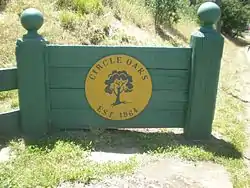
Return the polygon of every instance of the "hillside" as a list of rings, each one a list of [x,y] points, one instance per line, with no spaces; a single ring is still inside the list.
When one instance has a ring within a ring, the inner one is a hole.
[[[1,13],[1,31],[5,29],[5,32],[1,33],[1,51],[6,53],[0,57],[1,67],[5,67],[13,65],[15,62],[13,54],[13,47],[17,38],[22,36],[25,32],[21,25],[18,17],[25,8],[32,7],[37,8],[44,13],[45,19],[45,23],[40,33],[49,41],[52,43],[66,44],[64,43],[77,44],[124,45],[130,44],[135,45],[176,45],[186,45],[190,36],[190,29],[182,33],[178,30],[163,31],[161,36],[157,35],[154,26],[154,20],[152,16],[145,7],[140,6],[140,1],[133,3],[123,0],[117,1],[115,9],[108,6],[103,7],[103,13],[100,15],[96,15],[95,13],[83,14],[76,13],[64,7],[60,7],[56,1],[44,0],[46,1],[27,1],[23,0],[19,1],[11,1],[5,8],[4,12]]]
[[[73,1],[67,0],[9,0],[7,4],[0,9],[0,68],[12,67],[16,65],[15,52],[16,40],[26,32],[21,25],[19,17],[23,10],[32,7],[39,9],[44,15],[45,21],[40,33],[51,43],[62,44],[107,45],[165,46],[188,46],[191,34],[199,27],[189,14],[184,15],[186,10],[180,11],[181,18],[179,22],[171,26],[163,24],[156,28],[154,17],[149,8],[143,5],[143,0],[132,1],[128,0],[103,0],[101,5],[97,0],[90,0],[90,4],[81,8],[71,7]],[[124,146],[127,141],[136,143],[134,147],[142,147],[145,153],[150,153],[157,158],[172,156],[188,161],[209,161],[223,166],[230,173],[231,181],[236,188],[250,187],[250,176],[244,160],[243,153],[247,145],[247,136],[244,129],[249,117],[244,115],[246,96],[246,88],[249,88],[248,79],[243,73],[249,73],[249,68],[247,60],[244,54],[244,46],[237,43],[225,37],[225,45],[223,57],[216,111],[216,115],[213,128],[214,142],[204,143],[185,143],[178,137],[183,130],[161,129],[156,132],[166,133],[168,136],[136,136],[124,138]],[[105,172],[110,175],[122,175],[133,172],[138,164],[132,159],[127,163],[119,165],[109,164],[102,166],[84,163],[87,169],[83,174],[80,166],[83,159],[80,155],[84,149],[84,155],[91,151],[95,150],[94,144],[100,147],[117,142],[119,136],[108,133],[94,133],[84,137],[84,143],[78,144],[60,141],[51,149],[45,149],[37,146],[31,147],[25,147],[22,139],[7,142],[7,146],[20,155],[13,163],[0,163],[0,179],[0,187],[8,184],[17,187],[19,179],[23,178],[22,186],[32,185],[51,186],[57,186],[62,181],[80,181],[87,184]],[[17,91],[0,93],[0,113],[18,107]],[[33,161],[31,168],[35,166],[38,172],[34,175],[37,179],[33,180],[31,171],[25,166],[25,161]],[[62,164],[66,164],[63,173],[59,172]],[[158,144],[168,146],[163,148],[154,145]],[[177,136],[173,136],[171,132],[175,132]],[[28,169],[22,174],[22,169]],[[97,169],[103,169],[100,174]],[[188,1],[185,1],[186,5],[188,8]],[[87,141],[93,144],[88,145]],[[103,135],[99,139],[99,134]],[[43,165],[43,160],[47,165]],[[73,161],[78,161],[73,165]],[[59,158],[62,162],[58,163]]]
[[[111,45],[135,45],[164,46],[168,45],[173,46],[184,46],[188,45],[188,41],[191,33],[195,28],[191,26],[187,27],[181,23],[176,27],[179,29],[163,27],[160,31],[156,31],[154,25],[154,20],[148,9],[140,5],[141,1],[137,1],[134,3],[124,0],[114,1],[115,3],[114,7],[107,5],[102,8],[104,12],[98,16],[95,12],[86,14],[80,14],[61,6],[59,6],[61,1],[46,0],[42,1],[38,0],[33,1],[25,0],[16,1],[12,0],[7,5],[2,8],[3,10],[0,14],[0,29],[1,33],[0,44],[0,67],[4,68],[11,67],[16,64],[15,57],[15,46],[16,40],[26,33],[20,22],[19,17],[23,10],[32,7],[39,9],[44,14],[45,22],[40,32],[50,43],[65,44],[78,44]],[[15,108],[18,106],[17,95],[15,92],[8,92],[6,93],[1,93],[0,96],[2,107],[0,111],[5,111],[11,108]],[[7,101],[7,103],[1,101]]]

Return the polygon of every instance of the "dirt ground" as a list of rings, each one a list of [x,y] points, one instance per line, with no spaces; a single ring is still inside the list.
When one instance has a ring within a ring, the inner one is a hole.
[[[244,89],[242,92],[241,97],[242,100],[245,104],[245,117],[247,120],[246,135],[247,133],[248,139],[250,136],[250,51],[247,49],[249,48],[246,48],[243,50],[246,58],[246,61],[242,61],[245,63],[246,67],[242,74],[241,74],[244,85]],[[248,167],[250,173],[250,140],[249,138],[248,141],[248,146],[244,153],[245,161],[248,166]]]
[[[88,185],[81,184],[77,183],[74,184],[70,183],[64,183],[57,188],[185,188],[222,188],[220,187],[229,188],[233,188],[232,184],[230,181],[229,175],[225,169],[221,166],[210,162],[189,162],[176,158],[163,158],[159,159],[155,158],[150,158],[149,156],[141,155],[143,156],[138,156],[143,162],[141,167],[131,176],[119,177],[111,177],[107,178],[100,182],[92,182],[92,184]],[[101,157],[105,157],[105,153],[104,155]]]

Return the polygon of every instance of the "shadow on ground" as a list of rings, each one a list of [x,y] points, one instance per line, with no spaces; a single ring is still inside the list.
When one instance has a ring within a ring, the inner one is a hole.
[[[244,46],[250,45],[250,41],[247,41],[246,39],[239,37],[234,38],[227,35],[228,34],[223,33],[224,37],[229,40],[229,41],[233,43],[237,46],[242,47],[246,47]]]
[[[166,33],[167,32],[163,30],[165,29],[163,29],[159,26],[158,26],[154,29],[156,29],[156,33],[164,40],[166,40],[170,42],[170,44],[172,44],[174,46],[178,46],[179,44],[175,39],[175,38]]]
[[[173,27],[172,26],[164,27],[156,25],[155,27],[156,33],[164,40],[166,40],[169,41],[173,46],[177,46],[176,47],[181,45],[176,39],[176,36],[180,39],[185,43],[189,43],[188,37],[187,39],[180,31],[179,31]],[[175,37],[173,37],[174,35]]]
[[[218,139],[212,136],[210,140],[204,141],[194,141],[186,140],[182,134],[176,134],[169,132],[148,132],[148,133],[129,130],[107,130],[100,132],[96,132],[85,130],[79,130],[75,131],[61,131],[45,137],[36,142],[30,142],[26,140],[26,145],[35,145],[41,147],[53,148],[58,141],[74,142],[84,148],[86,148],[90,143],[94,151],[98,151],[120,153],[143,153],[147,152],[154,151],[160,148],[163,149],[167,149],[168,151],[172,151],[177,149],[181,146],[187,146],[202,147],[205,151],[212,152],[214,156],[223,157],[238,158],[242,158],[242,153],[235,148],[232,144],[221,139]],[[1,143],[0,141],[0,147],[4,145],[3,138]],[[5,139],[5,143],[7,143],[8,139]]]

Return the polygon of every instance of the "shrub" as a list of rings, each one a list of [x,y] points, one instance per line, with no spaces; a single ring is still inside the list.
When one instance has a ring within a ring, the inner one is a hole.
[[[76,14],[69,11],[62,11],[60,15],[60,18],[61,24],[65,29],[69,29],[71,30],[75,28],[75,26],[77,19],[78,19]]]
[[[198,20],[197,11],[198,8],[200,4],[201,0],[196,0],[196,3],[191,5],[190,6],[190,1],[188,0],[184,0],[186,1],[180,1],[179,9],[178,11],[182,18],[183,16],[185,19],[189,19],[196,22]]]
[[[82,14],[87,14],[92,13],[101,14],[103,12],[103,8],[102,1],[100,0],[57,0],[57,4],[60,8],[69,9],[79,12]]]
[[[179,2],[178,0],[174,1],[170,0],[145,0],[145,5],[151,7],[152,10],[154,14],[155,20],[155,24],[157,25],[162,24],[166,24],[171,25],[178,22],[180,18],[179,13],[178,15]]]
[[[221,0],[221,9],[222,13],[221,18],[222,25],[221,30],[222,32],[231,36],[231,37],[235,37],[240,35],[244,31],[249,20],[250,15],[250,11],[249,4],[246,0]],[[185,14],[190,16],[189,12],[194,12],[193,16],[192,16],[194,20],[198,21],[196,13],[200,5],[204,2],[210,1],[208,0],[197,0],[195,6],[193,6],[185,7],[184,12],[185,10]]]
[[[103,8],[101,0],[73,0],[74,5],[78,11],[79,11],[84,14],[93,13],[101,14],[103,10]]]
[[[241,34],[245,29],[247,24],[248,24],[250,13],[249,5],[242,2],[243,1],[235,0],[223,0],[222,3],[221,7],[222,13],[221,19],[222,21],[222,32],[228,34],[233,37],[238,36],[242,35]]]

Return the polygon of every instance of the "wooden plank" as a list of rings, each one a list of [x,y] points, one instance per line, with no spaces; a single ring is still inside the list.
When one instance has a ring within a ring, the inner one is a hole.
[[[190,82],[190,92],[188,109],[187,114],[186,123],[184,131],[186,138],[200,140],[207,139],[211,139],[212,126],[213,122],[216,103],[217,92],[219,77],[220,72],[221,60],[223,53],[224,39],[221,35],[213,30],[206,30],[205,28],[201,28],[199,32],[195,32],[192,36],[191,41],[191,46],[193,47],[192,72]]]
[[[110,46],[77,46],[55,45],[48,45],[49,61],[49,66],[56,67],[92,67],[97,61],[106,56],[117,54],[122,54],[131,56],[137,59],[144,64],[147,68],[177,69],[189,69],[190,65],[191,57],[191,48],[175,48],[153,47],[132,47],[118,46],[114,47]]]
[[[20,112],[19,110],[15,110],[10,112],[0,113],[0,135],[6,136],[9,135],[14,135],[16,136],[19,132],[19,120]]]
[[[51,104],[51,108],[54,109],[89,109],[90,107],[86,99],[85,94],[85,90],[83,89],[51,89],[50,92]],[[163,109],[180,110],[184,110],[186,107],[188,95],[188,93],[184,91],[158,90],[160,91],[154,91],[153,93],[150,101],[147,108],[154,109]]]
[[[160,128],[169,127],[167,128],[178,127],[183,128],[184,118],[185,114],[184,111],[151,111],[147,109],[139,115],[130,120],[116,121],[106,120],[98,115],[92,110],[51,110],[52,125],[53,127],[67,129],[72,129],[89,128],[90,124],[92,126],[90,127],[109,128]]]
[[[23,134],[28,137],[34,137],[38,138],[48,132],[48,117],[47,117],[49,109],[47,105],[47,88],[46,81],[47,83],[46,70],[46,62],[45,49],[46,43],[40,38],[34,38],[34,40],[30,38],[27,40],[18,41],[16,49],[16,56],[18,71],[19,98],[20,102],[20,111],[22,130]]]
[[[165,89],[182,90],[188,90],[189,72],[190,71],[184,70],[166,70],[154,69],[150,69],[148,70],[152,78],[153,90]],[[84,88],[85,86],[85,79],[87,76],[89,69],[90,68],[50,68],[49,71],[50,84],[50,88]]]
[[[0,69],[0,91],[7,91],[11,90],[16,89],[18,88],[17,81],[17,68],[3,68],[5,69]]]

